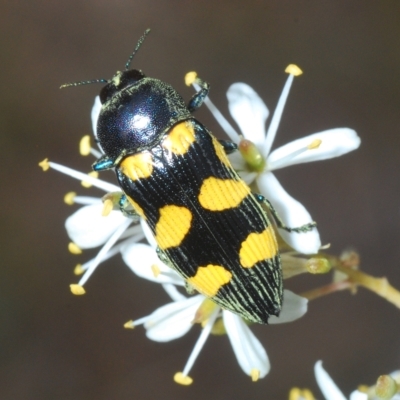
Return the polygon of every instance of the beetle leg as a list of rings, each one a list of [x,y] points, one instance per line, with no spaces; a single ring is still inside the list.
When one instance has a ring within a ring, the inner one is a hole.
[[[285,225],[279,215],[270,202],[270,201],[260,194],[255,194],[257,201],[265,205],[268,209],[272,215],[277,226],[282,229],[286,230],[288,232],[304,233],[310,231],[316,227],[317,225],[315,221],[305,224],[299,227],[289,227]]]
[[[210,89],[210,85],[206,82],[203,81],[198,78],[197,77],[196,82],[199,86],[200,85],[201,90],[194,94],[189,102],[187,107],[190,112],[193,112],[199,108],[203,103],[208,94]]]
[[[92,164],[92,169],[95,171],[101,171],[110,169],[114,168],[114,161],[109,158],[110,157],[104,156],[100,158],[96,161],[96,162]]]
[[[238,145],[232,141],[220,139],[218,141],[222,146],[223,147],[226,154],[231,154],[238,150]]]
[[[173,269],[174,269],[174,267],[171,261],[165,252],[158,246],[157,245],[156,252],[158,257],[164,264]]]
[[[121,211],[124,216],[130,218],[135,221],[139,221],[140,217],[132,207],[131,207],[129,202],[125,194],[122,193],[118,202],[120,211]]]

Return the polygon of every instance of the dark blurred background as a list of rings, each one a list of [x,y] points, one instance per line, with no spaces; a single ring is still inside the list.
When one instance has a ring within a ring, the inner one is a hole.
[[[90,110],[100,85],[58,90],[61,83],[104,77],[109,79],[117,69],[122,69],[142,32],[149,27],[153,30],[134,61],[134,67],[173,85],[187,100],[193,93],[182,81],[186,71],[195,70],[212,85],[211,98],[228,117],[225,93],[231,82],[244,81],[254,87],[273,112],[286,78],[286,64],[297,63],[305,73],[295,80],[274,147],[324,129],[347,126],[356,130],[363,141],[360,149],[341,158],[289,168],[276,173],[288,192],[305,204],[318,224],[323,242],[332,244],[331,251],[337,254],[350,245],[361,253],[363,270],[377,276],[385,276],[400,289],[400,162],[399,137],[400,3],[396,0],[379,1],[369,0],[224,1],[212,2],[188,1],[30,1],[2,1],[0,12],[1,74],[3,80],[0,99],[1,189],[0,349],[0,399],[8,399],[205,399],[285,399],[291,386],[310,387],[319,398],[312,367],[318,358],[347,395],[360,383],[372,384],[379,375],[400,368],[400,310],[362,288],[356,296],[344,292],[311,302],[307,315],[295,323],[267,327],[257,326],[253,329],[268,351],[272,366],[269,376],[255,384],[238,367],[226,337],[210,337],[191,374],[195,381],[191,387],[180,387],[172,381],[174,373],[182,369],[199,333],[197,326],[181,340],[163,344],[148,341],[141,326],[132,332],[122,329],[124,321],[146,315],[169,299],[159,286],[135,277],[118,256],[101,266],[88,283],[85,297],[72,297],[68,285],[78,280],[72,273],[74,264],[90,259],[96,252],[75,256],[68,253],[64,221],[77,207],[66,206],[61,199],[68,190],[89,193],[77,182],[52,170],[44,174],[36,164],[45,157],[87,172],[93,159],[78,156],[78,142],[82,135],[91,133]],[[286,286],[302,291],[329,282],[329,276],[290,280]],[[219,136],[223,133],[205,108],[197,116]],[[113,174],[104,175],[113,182]]]

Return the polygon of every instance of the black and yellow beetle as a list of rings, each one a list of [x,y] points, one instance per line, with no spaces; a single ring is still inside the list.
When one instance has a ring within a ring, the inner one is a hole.
[[[96,171],[114,168],[120,185],[124,193],[120,205],[124,213],[126,200],[133,208],[133,213],[145,219],[153,233],[158,245],[157,251],[160,259],[179,273],[192,288],[210,298],[223,308],[231,311],[252,322],[267,323],[270,315],[278,316],[282,306],[283,290],[280,256],[274,231],[261,204],[268,203],[261,195],[254,195],[233,169],[226,154],[237,149],[236,144],[217,140],[208,129],[193,117],[192,112],[201,106],[209,91],[209,84],[198,80],[202,89],[194,95],[187,106],[179,94],[169,85],[159,80],[147,77],[139,70],[129,70],[131,62],[149,30],[140,39],[128,61],[124,72],[117,72],[111,80],[102,79],[63,85],[72,86],[95,82],[107,83],[100,93],[102,106],[97,125],[97,137],[104,154],[92,167]],[[291,229],[284,226],[273,211],[278,226],[299,232],[311,229],[314,225]]]

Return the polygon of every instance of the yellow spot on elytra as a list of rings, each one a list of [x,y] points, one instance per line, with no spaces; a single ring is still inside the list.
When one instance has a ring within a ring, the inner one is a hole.
[[[126,157],[122,162],[120,166],[121,171],[133,181],[144,178],[147,178],[151,176],[153,169],[153,162],[152,155],[148,152],[143,152],[137,154]]]
[[[159,267],[155,264],[154,263],[151,267],[154,277],[156,278],[160,275],[161,271]]]
[[[104,216],[104,217],[109,215],[113,209],[114,205],[113,201],[111,199],[107,199],[103,202],[103,206],[101,215]]]
[[[84,273],[84,269],[83,269],[81,264],[77,264],[74,269],[74,274],[78,276],[83,274]]]
[[[232,273],[226,269],[222,266],[210,264],[204,267],[198,267],[196,275],[186,280],[197,289],[201,293],[207,296],[211,297],[215,296],[220,288],[225,284],[229,283],[232,277]]]
[[[182,372],[177,372],[174,376],[174,381],[179,384],[187,386],[192,384],[193,383],[193,379],[185,374],[184,376]]]
[[[172,129],[163,141],[162,147],[169,151],[173,154],[178,155],[182,155],[186,153],[191,145],[195,140],[195,135],[193,126],[190,121],[186,121],[178,124]]]
[[[212,138],[214,149],[215,151],[217,156],[222,163],[228,167],[231,167],[231,164],[227,156],[223,147],[218,141],[215,137]]]
[[[291,64],[287,66],[285,70],[286,73],[296,76],[303,74],[303,72],[298,66],[294,64]]]
[[[184,80],[185,78],[185,84],[188,86],[190,86],[196,81],[197,77],[197,73],[193,71],[186,73]]]
[[[74,198],[76,197],[76,193],[74,192],[68,192],[64,197],[64,202],[68,205],[73,205],[74,203]]]
[[[145,218],[145,215],[143,210],[136,201],[135,201],[131,198],[127,196],[128,200],[137,214],[141,216],[143,218]]]
[[[277,244],[274,232],[272,227],[267,227],[263,232],[259,233],[252,233],[248,235],[246,239],[242,242],[239,254],[240,260],[241,265],[246,268],[251,268],[258,262],[274,257],[278,251]]]
[[[232,208],[237,207],[250,192],[249,187],[241,180],[237,181],[230,179],[221,179],[213,177],[205,179],[201,187],[199,197],[199,201],[202,207],[208,210],[215,211],[220,211]]]
[[[96,171],[92,171],[87,174],[87,175],[93,178],[96,178],[97,180],[99,173]],[[82,182],[81,180],[81,185],[86,188],[88,188],[92,186],[92,183],[88,182],[83,180]]]
[[[82,156],[86,156],[90,154],[91,147],[90,142],[90,136],[88,135],[84,135],[80,141],[79,146],[79,151]]]
[[[50,165],[48,159],[49,158],[47,158],[37,164],[42,168],[43,171],[47,171],[50,167]]]
[[[253,368],[250,373],[251,378],[253,382],[255,382],[259,380],[260,374],[260,370]]]
[[[70,287],[70,291],[71,289],[72,294],[77,295],[82,295],[86,293],[84,287],[78,284],[71,284]]]
[[[133,320],[131,320],[127,321],[124,325],[124,328],[129,329],[134,329],[135,327],[134,322],[133,324]]]
[[[70,242],[68,245],[68,249],[70,253],[75,254],[81,254],[82,252],[82,251],[79,247],[78,245],[73,242]]]
[[[192,213],[184,206],[166,205],[160,209],[160,216],[155,228],[156,236],[156,240],[160,248],[163,249],[179,246],[184,238],[186,236],[190,229],[192,218]]]
[[[320,144],[321,146],[322,140],[318,139],[316,139],[308,145],[307,148],[310,150],[319,148]]]

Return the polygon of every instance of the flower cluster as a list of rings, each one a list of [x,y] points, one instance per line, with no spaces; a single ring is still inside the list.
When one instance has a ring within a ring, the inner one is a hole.
[[[156,243],[145,221],[136,223],[122,214],[115,206],[120,191],[119,187],[99,179],[93,174],[85,174],[46,160],[39,164],[45,170],[51,168],[80,180],[87,186],[91,185],[107,193],[103,198],[84,196],[68,193],[64,200],[69,204],[79,204],[83,206],[67,219],[65,226],[71,241],[69,248],[72,253],[81,253],[84,249],[101,247],[96,256],[83,264],[75,266],[75,273],[82,276],[78,283],[70,285],[72,293],[80,295],[85,293],[84,286],[99,264],[120,253],[127,266],[138,276],[160,284],[171,298],[171,302],[162,306],[149,315],[126,323],[126,328],[144,325],[148,339],[165,342],[182,337],[197,323],[201,325],[202,330],[184,369],[175,375],[175,382],[186,385],[193,381],[189,374],[194,363],[210,333],[226,333],[241,368],[254,382],[267,375],[271,366],[265,349],[242,318],[221,308],[200,294],[187,297],[177,288],[185,286],[183,279],[174,271],[161,262],[156,253]],[[240,135],[223,116],[207,97],[205,103],[232,141],[238,145],[240,151],[230,156],[232,164],[244,180],[261,194],[270,200],[286,225],[296,227],[312,222],[312,218],[304,206],[285,191],[273,172],[286,166],[336,157],[358,148],[360,140],[355,131],[348,128],[337,128],[313,134],[271,151],[274,140],[294,77],[303,73],[297,66],[291,65],[285,70],[289,75],[267,130],[265,126],[269,113],[268,108],[254,90],[244,83],[235,83],[229,88],[227,95],[230,113],[241,130]],[[330,267],[325,259],[312,257],[320,251],[321,243],[318,231],[314,229],[301,235],[278,231],[292,251],[282,254],[282,264],[284,279],[305,272],[326,272]],[[295,321],[307,312],[307,299],[285,289],[283,307],[279,318],[272,316],[268,323],[273,324]],[[90,146],[89,136],[81,140],[81,154],[99,157],[102,153]],[[101,106],[97,97],[92,110],[93,131],[96,138],[96,125]],[[189,73],[185,81],[198,89],[199,78],[193,73]]]

